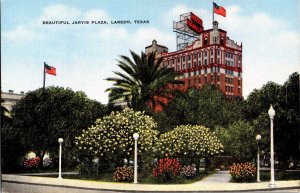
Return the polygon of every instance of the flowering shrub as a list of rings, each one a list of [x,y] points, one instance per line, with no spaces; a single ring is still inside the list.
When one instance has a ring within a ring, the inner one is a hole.
[[[210,131],[209,128],[199,125],[181,125],[168,132],[160,135],[158,142],[156,144],[156,152],[160,154],[167,152],[173,157],[181,158],[184,157],[192,157],[196,156],[201,157],[212,156],[223,152],[223,146],[213,132]]]
[[[113,178],[115,181],[122,182],[132,182],[134,177],[134,171],[132,167],[118,167],[114,173]]]
[[[181,173],[181,174],[183,177],[190,178],[194,177],[196,174],[196,168],[192,166],[184,166],[183,168],[182,166]]]
[[[238,182],[248,182],[253,181],[255,180],[256,168],[254,164],[247,162],[245,163],[240,163],[231,165],[230,168],[229,173],[231,174],[233,181]]]
[[[40,160],[40,158],[39,157],[35,157],[35,158],[25,160],[24,163],[24,167],[29,168],[37,168],[39,164]]]
[[[126,158],[130,155],[133,155],[134,144],[133,133],[139,133],[138,145],[139,145],[138,151],[144,155],[147,153],[151,153],[153,144],[157,139],[158,131],[154,130],[157,126],[157,124],[154,119],[147,115],[143,112],[137,112],[125,107],[124,111],[116,112],[112,112],[111,114],[100,119],[97,119],[94,125],[87,129],[83,130],[81,134],[75,138],[75,143],[80,150],[86,151],[90,153],[94,156],[100,158],[111,156],[117,156],[122,158]]]
[[[174,158],[162,158],[164,159],[160,159],[158,163],[154,166],[153,171],[153,175],[162,181],[168,181],[173,180],[178,176],[179,176],[182,166],[180,162],[176,159]]]

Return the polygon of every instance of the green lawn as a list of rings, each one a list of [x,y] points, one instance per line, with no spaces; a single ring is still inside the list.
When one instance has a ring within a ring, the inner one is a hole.
[[[81,177],[78,175],[62,175],[63,178],[68,179],[76,179],[89,180],[107,182],[114,182],[113,177],[113,172],[108,172],[110,173],[99,173],[98,177]],[[203,173],[205,172],[201,172],[193,178],[188,179],[181,177],[180,177],[174,182],[168,182],[166,183],[173,184],[171,183],[182,184],[186,184],[193,183],[199,181],[205,177],[215,172],[211,172],[207,174]],[[152,174],[148,175],[144,175],[140,173],[138,175],[138,181],[139,183],[148,184],[167,184],[157,181],[157,179]],[[57,177],[57,175],[49,175],[46,177]]]
[[[288,171],[275,171],[275,180],[300,180],[300,171],[298,170],[292,170]],[[260,177],[261,181],[269,181],[270,179],[270,171],[261,171],[260,173]]]

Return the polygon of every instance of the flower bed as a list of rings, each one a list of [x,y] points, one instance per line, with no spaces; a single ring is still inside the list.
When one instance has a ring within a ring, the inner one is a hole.
[[[245,163],[239,163],[231,165],[230,168],[229,172],[231,175],[233,181],[238,182],[250,182],[255,180],[256,170],[256,168],[254,164],[247,162]]]

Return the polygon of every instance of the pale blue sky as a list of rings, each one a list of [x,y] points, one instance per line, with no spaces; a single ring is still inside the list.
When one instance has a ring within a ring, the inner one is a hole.
[[[212,16],[212,1],[204,0],[188,0],[182,1],[162,0],[104,0],[100,1],[92,0],[43,0],[1,0],[1,67],[2,91],[14,90],[16,92],[34,90],[42,86],[43,78],[43,66],[44,62],[57,68],[57,77],[47,75],[46,86],[61,86],[84,91],[90,98],[95,99],[103,103],[107,103],[107,94],[103,91],[112,84],[102,79],[113,76],[112,70],[118,70],[115,59],[118,59],[118,55],[129,55],[129,49],[139,52],[149,45],[154,38],[158,43],[169,47],[170,52],[175,50],[176,38],[172,28],[173,21],[178,20],[180,14],[192,11],[203,20],[205,29],[211,28]],[[254,88],[259,88],[268,81],[272,81],[282,84],[292,72],[300,71],[300,0],[245,0],[241,1],[233,0],[217,0],[217,4],[223,6],[227,11],[227,18],[215,15],[215,20],[219,21],[219,27],[228,32],[228,36],[239,43],[243,42],[243,96],[247,97]],[[113,20],[131,20],[132,24],[106,25],[43,25],[42,20],[105,20],[109,22]],[[134,19],[149,20],[150,24],[133,24]]]

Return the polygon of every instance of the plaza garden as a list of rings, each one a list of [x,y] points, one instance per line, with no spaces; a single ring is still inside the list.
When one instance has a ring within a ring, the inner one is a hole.
[[[1,105],[2,120],[1,125],[2,169],[4,173],[58,172],[58,138],[63,138],[62,168],[64,172],[69,171],[75,171],[77,175],[64,175],[63,178],[72,178],[91,179],[101,181],[134,182],[134,143],[133,134],[138,133],[137,145],[138,153],[138,175],[140,183],[189,183],[200,180],[218,169],[228,171],[232,177],[232,181],[241,182],[253,182],[256,178],[256,154],[259,146],[261,158],[260,165],[266,168],[270,167],[270,120],[268,114],[268,110],[272,104],[276,112],[274,120],[274,132],[276,180],[300,179],[299,168],[300,153],[299,110],[299,73],[293,73],[282,86],[273,82],[268,82],[260,89],[253,90],[246,100],[239,98],[228,100],[216,86],[207,84],[199,90],[191,88],[185,91],[170,89],[168,85],[175,84],[183,84],[176,77],[175,72],[168,68],[159,68],[160,59],[156,63],[154,54],[147,57],[143,52],[140,56],[131,51],[133,61],[125,56],[121,56],[118,65],[125,73],[116,72],[117,77],[106,79],[115,83],[108,89],[110,102],[106,105],[90,99],[81,91],[74,92],[71,88],[53,87],[41,88],[27,93],[25,97],[13,107],[13,111],[9,112]],[[124,108],[113,104],[120,99],[128,106]],[[268,172],[262,171],[262,180],[269,181]],[[255,138],[258,133],[262,137],[259,142]],[[157,112],[157,106],[162,110]]]

